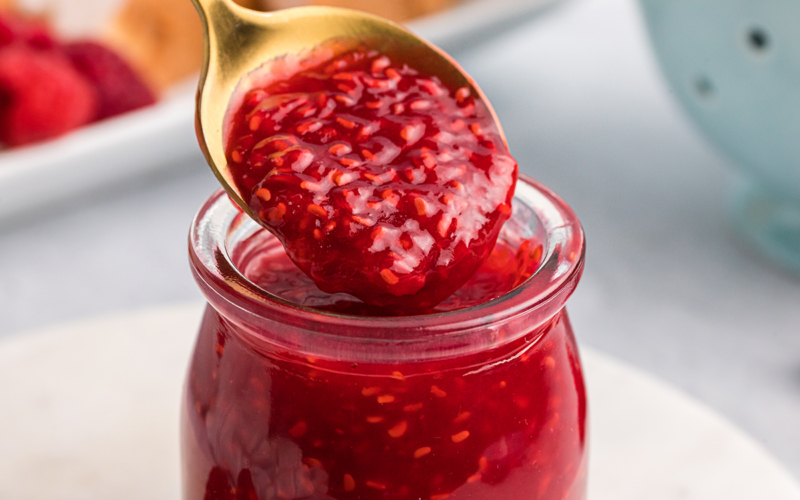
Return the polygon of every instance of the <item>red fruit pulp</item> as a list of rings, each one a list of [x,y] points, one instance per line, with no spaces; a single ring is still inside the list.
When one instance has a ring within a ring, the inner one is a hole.
[[[209,307],[204,318],[189,374],[183,419],[184,493],[185,500],[275,500],[282,499],[357,500],[523,500],[583,500],[585,493],[585,446],[586,402],[579,360],[570,324],[563,309],[545,324],[501,346],[459,356],[425,361],[358,363],[312,358],[265,343],[252,344],[248,337],[261,335],[257,327],[230,321]],[[353,304],[311,292],[310,281],[291,266],[281,249],[257,236],[232,255],[235,265],[264,288],[286,299],[334,312],[352,313]],[[459,293],[462,304],[441,304],[442,309],[476,305],[482,293],[503,294],[538,267],[542,251],[536,242],[523,243],[517,250],[501,241],[485,264]]]
[[[509,153],[488,107],[467,88],[449,89],[436,78],[363,47],[248,93],[232,119],[226,157],[236,185],[261,224],[279,237],[292,261],[309,276],[323,292],[347,292],[368,303],[402,314],[430,309],[461,287],[488,257],[503,223],[508,219],[518,166]]]
[[[293,264],[275,237],[265,232],[260,232],[236,247],[232,257],[245,276],[264,290],[289,302],[318,310],[355,316],[383,316],[387,314],[386,309],[368,304],[344,293],[329,294],[320,290],[311,279]],[[516,249],[503,240],[497,242],[489,257],[464,286],[427,313],[432,314],[457,310],[478,305],[499,297],[512,290],[529,278],[539,266],[543,250],[541,244],[534,241],[525,241]]]

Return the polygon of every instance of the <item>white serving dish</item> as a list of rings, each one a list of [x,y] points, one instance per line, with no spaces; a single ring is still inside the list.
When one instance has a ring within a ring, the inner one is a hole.
[[[61,327],[0,342],[0,497],[4,500],[176,500],[180,499],[178,419],[182,383],[202,312],[200,303],[125,314]],[[704,406],[650,376],[585,347],[581,350],[588,387],[590,428],[589,500],[800,500],[800,489],[789,473],[748,436]]]

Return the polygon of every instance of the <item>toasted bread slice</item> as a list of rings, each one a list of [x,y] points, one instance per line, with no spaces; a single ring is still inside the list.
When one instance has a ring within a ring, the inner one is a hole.
[[[374,14],[396,21],[403,21],[431,13],[452,6],[461,0],[262,0],[263,10],[274,10],[305,5],[320,5],[342,7],[360,10]]]
[[[163,90],[198,71],[202,60],[202,30],[198,16],[189,0],[128,0],[105,31],[103,40],[124,56],[154,89]],[[462,0],[237,0],[241,5],[259,10],[274,10],[304,5],[325,5],[351,8],[365,11],[396,21],[402,21],[435,12],[460,2]]]
[[[13,0],[0,0],[0,12],[7,11],[11,11],[15,10],[16,6],[16,2]]]
[[[128,0],[104,32],[104,40],[127,58],[153,88],[163,90],[198,71],[202,60],[202,28],[197,14],[190,0]],[[252,8],[256,7],[256,0],[246,0],[238,2]]]

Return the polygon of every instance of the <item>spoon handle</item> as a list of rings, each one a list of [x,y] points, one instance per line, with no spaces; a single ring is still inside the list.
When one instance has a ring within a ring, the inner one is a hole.
[[[211,49],[217,50],[215,46],[226,43],[236,43],[240,31],[244,25],[251,24],[253,17],[262,16],[266,13],[257,12],[238,5],[232,0],[192,0],[195,7],[201,19],[206,35],[203,39],[209,44]]]
[[[241,47],[243,42],[241,30],[247,23],[246,18],[256,13],[238,5],[232,0],[192,0],[202,22],[204,33],[204,56],[201,70],[200,85],[201,90],[211,70],[217,73],[233,70],[230,66],[233,58],[225,51],[235,50]]]
[[[220,29],[227,26],[230,27],[237,17],[235,10],[238,6],[231,0],[192,0],[192,1],[200,17],[204,27],[208,32],[205,40],[210,41],[209,38],[213,38],[214,35],[220,35]]]
[[[191,0],[202,17],[205,17],[210,14],[221,6],[222,6],[230,10],[230,7],[235,3],[231,0]]]

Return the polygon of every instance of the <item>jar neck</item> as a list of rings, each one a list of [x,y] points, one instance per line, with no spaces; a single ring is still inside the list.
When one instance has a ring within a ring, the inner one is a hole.
[[[544,247],[542,262],[538,269],[526,282],[502,296],[477,306],[445,313],[402,317],[356,317],[323,312],[293,304],[268,293],[246,278],[235,266],[231,256],[237,245],[262,228],[233,206],[221,190],[211,197],[195,218],[190,235],[190,257],[195,277],[209,304],[249,342],[263,348],[267,345],[311,357],[352,362],[416,362],[457,357],[494,349],[543,329],[560,312],[579,281],[583,266],[584,236],[578,220],[566,204],[546,188],[531,179],[522,176],[517,186],[512,217],[505,225],[501,236],[514,241],[537,239]]]

